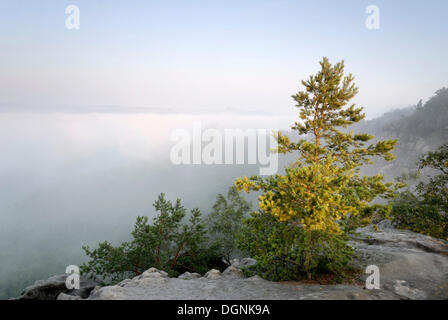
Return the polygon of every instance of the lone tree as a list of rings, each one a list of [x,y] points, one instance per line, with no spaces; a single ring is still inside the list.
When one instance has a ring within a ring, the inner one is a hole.
[[[251,218],[246,221],[247,233],[240,241],[240,247],[250,252],[258,261],[258,267],[264,276],[273,279],[301,278],[305,274],[309,279],[317,272],[329,272],[339,273],[346,265],[351,258],[353,251],[346,241],[348,232],[360,225],[370,223],[375,213],[386,213],[386,207],[369,204],[378,196],[389,197],[393,195],[392,184],[383,182],[383,176],[360,176],[360,166],[372,163],[371,158],[377,156],[389,160],[394,160],[392,152],[397,140],[387,140],[367,145],[368,141],[375,138],[368,134],[356,134],[343,129],[354,123],[361,121],[365,116],[360,108],[348,103],[358,92],[351,74],[344,76],[344,61],[332,65],[326,57],[320,62],[321,70],[301,83],[306,88],[293,96],[300,111],[300,119],[291,128],[303,138],[296,142],[291,141],[289,137],[277,132],[278,152],[282,154],[298,152],[298,159],[285,169],[285,173],[264,178],[257,176],[240,178],[235,183],[238,190],[263,192],[259,199],[259,211],[253,213]]]
[[[246,218],[251,210],[251,204],[242,197],[234,186],[229,188],[227,195],[227,199],[223,194],[218,194],[212,212],[207,218],[208,228],[210,235],[219,248],[220,255],[222,256],[226,264],[230,266],[232,258],[240,255],[237,249],[236,239],[242,231],[243,227],[243,219]]]

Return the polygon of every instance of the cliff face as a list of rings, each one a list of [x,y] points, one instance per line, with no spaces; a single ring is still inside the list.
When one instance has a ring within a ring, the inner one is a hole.
[[[265,300],[274,299],[438,299],[448,299],[448,242],[408,231],[398,230],[392,227],[389,221],[382,221],[377,232],[371,227],[362,228],[351,243],[356,249],[357,258],[353,262],[355,266],[364,269],[369,265],[377,265],[380,273],[380,289],[366,289],[363,284],[369,275],[360,276],[358,284],[344,285],[321,285],[299,284],[295,282],[285,282],[281,283],[264,280],[257,276],[246,278],[240,269],[256,262],[252,259],[244,259],[236,262],[222,273],[216,270],[211,270],[205,275],[185,273],[177,278],[169,278],[165,272],[152,268],[136,278],[125,280],[115,286],[97,287],[93,288],[91,283],[84,282],[84,293],[89,292],[88,297],[62,289],[57,295],[53,289],[51,299],[70,300],[84,299],[91,300],[152,300],[179,299],[186,300],[229,299],[240,300],[261,299]],[[22,298],[28,296],[31,289],[36,299],[43,299],[46,294],[36,294],[40,288],[48,290],[48,280],[39,282],[24,291]]]
[[[357,124],[349,129],[358,132],[367,132],[374,135],[377,140],[392,139],[397,139],[397,144],[396,148],[393,152],[396,156],[396,160],[391,162],[381,161],[375,161],[375,165],[364,168],[364,172],[368,174],[375,174],[379,172],[386,175],[389,180],[405,172],[416,169],[416,163],[421,155],[429,151],[433,151],[448,140],[448,88],[442,88],[435,93],[425,104],[420,103],[414,107],[389,112],[378,118],[368,121],[364,121]]]

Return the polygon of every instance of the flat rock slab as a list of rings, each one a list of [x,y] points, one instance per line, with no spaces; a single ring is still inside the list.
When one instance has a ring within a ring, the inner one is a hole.
[[[118,285],[95,289],[88,299],[95,300],[162,300],[166,299],[199,300],[215,299],[232,300],[274,299],[287,300],[317,300],[328,299],[332,300],[427,299],[448,299],[448,242],[436,239],[409,231],[395,229],[389,221],[384,221],[378,224],[378,230],[368,227],[360,229],[351,243],[357,256],[352,265],[364,270],[369,264],[378,266],[380,273],[380,290],[368,290],[359,285],[322,285],[300,284],[296,282],[271,282],[257,277],[245,278],[238,269],[256,262],[252,259],[237,261],[223,273],[212,269],[203,277],[186,274],[176,278],[170,278],[163,272],[153,268],[136,278],[124,281]],[[367,274],[358,279],[365,282]]]
[[[397,230],[387,221],[383,221],[378,226],[378,232],[372,227],[358,229],[359,234],[352,243],[356,250],[357,257],[354,261],[355,266],[365,269],[367,265],[375,265],[379,267],[380,273],[380,284],[381,288],[391,292],[403,299],[448,299],[448,242],[405,230]]]
[[[201,278],[188,280],[164,277],[150,277],[125,283],[121,286],[111,286],[100,288],[92,293],[89,299],[94,300],[206,300],[305,300],[340,299],[346,300],[361,299],[365,300],[382,299],[399,299],[394,295],[382,290],[365,290],[361,286],[337,285],[326,286],[322,285],[303,285],[273,282],[261,279],[257,276],[249,278],[242,278],[232,275],[214,275],[210,278],[203,277]]]

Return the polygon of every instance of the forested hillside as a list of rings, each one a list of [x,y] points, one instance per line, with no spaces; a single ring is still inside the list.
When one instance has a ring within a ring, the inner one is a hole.
[[[352,127],[355,132],[368,132],[374,135],[377,140],[388,138],[398,140],[396,148],[393,153],[395,154],[396,160],[392,162],[377,161],[373,166],[366,167],[364,170],[369,173],[382,172],[389,181],[402,173],[414,170],[419,156],[429,151],[433,151],[448,140],[448,88],[441,88],[424,105],[421,100],[417,105],[410,107],[389,112],[378,118],[372,120],[364,121]]]

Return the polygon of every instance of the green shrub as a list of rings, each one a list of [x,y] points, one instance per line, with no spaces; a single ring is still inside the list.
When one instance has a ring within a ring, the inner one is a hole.
[[[424,203],[417,198],[413,193],[407,191],[400,194],[393,202],[392,212],[391,215],[392,219],[398,228],[406,229],[423,234],[429,235],[437,238],[448,239],[448,221],[445,215],[441,215],[435,207]]]
[[[245,270],[246,275],[258,274],[264,278],[275,281],[286,280],[297,280],[313,277],[317,274],[333,274],[342,276],[345,269],[353,256],[353,248],[346,243],[346,237],[316,230],[308,233],[304,228],[285,222],[280,222],[271,215],[259,213],[261,214],[253,214],[252,218],[246,220],[247,226],[246,232],[238,238],[238,244],[241,249],[248,252],[250,256],[257,260],[257,265]]]
[[[207,218],[208,228],[210,236],[213,240],[214,244],[219,247],[219,253],[227,264],[230,264],[231,259],[237,256],[241,256],[241,254],[238,250],[236,242],[237,236],[241,233],[244,226],[243,222],[243,218],[247,217],[251,209],[251,205],[237,191],[236,187],[233,186],[228,189],[227,198],[221,194],[218,195],[211,214]]]
[[[424,155],[418,162],[419,170],[427,169],[439,174],[434,174],[429,177],[427,182],[420,182],[415,189],[415,193],[408,190],[399,194],[397,198],[392,202],[392,211],[391,216],[397,227],[407,229],[434,237],[448,240],[448,143],[440,147],[434,152],[430,152]]]
[[[132,241],[123,243],[116,247],[106,241],[99,243],[98,248],[92,250],[87,246],[82,247],[90,261],[81,267],[81,272],[90,277],[101,281],[103,285],[116,283],[124,279],[138,275],[151,267],[161,269],[173,276],[186,271],[204,273],[212,268],[222,268],[221,258],[218,243],[210,246],[206,233],[205,225],[202,223],[200,210],[196,209],[191,210],[191,215],[188,224],[181,224],[187,212],[179,199],[174,203],[167,201],[162,193],[154,204],[155,210],[159,213],[153,220],[152,224],[148,224],[148,217],[138,217],[132,233]]]

